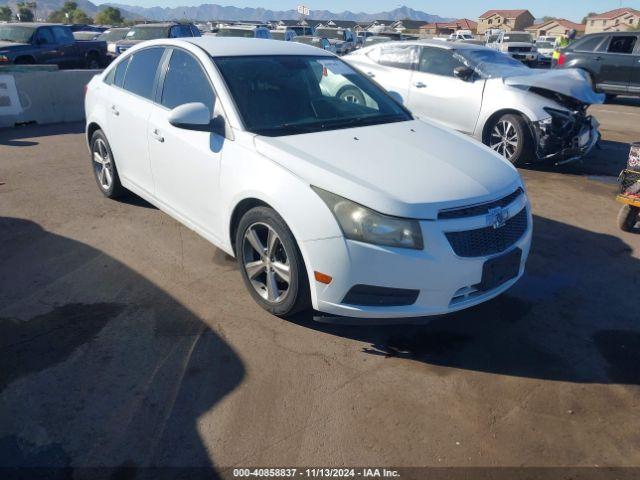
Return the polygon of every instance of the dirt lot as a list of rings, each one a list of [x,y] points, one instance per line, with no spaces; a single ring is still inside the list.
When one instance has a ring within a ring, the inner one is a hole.
[[[94,182],[80,124],[0,130],[0,465],[129,467],[129,473],[146,466],[200,466],[222,473],[235,466],[640,466],[640,234],[619,232],[616,225],[615,179],[627,156],[628,142],[640,140],[640,101],[623,101],[593,109],[603,124],[603,148],[582,164],[566,167],[522,170],[533,203],[535,235],[526,277],[509,293],[485,305],[420,326],[370,327],[331,326],[312,322],[307,316],[287,322],[265,314],[249,299],[234,262],[192,232],[137,197],[117,203],[101,197]]]

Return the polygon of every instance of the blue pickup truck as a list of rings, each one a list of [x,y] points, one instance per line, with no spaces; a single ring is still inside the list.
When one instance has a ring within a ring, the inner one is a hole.
[[[11,64],[54,64],[62,68],[101,68],[108,63],[106,56],[106,41],[76,41],[69,26],[54,24],[26,23],[9,23],[0,25],[0,65]]]

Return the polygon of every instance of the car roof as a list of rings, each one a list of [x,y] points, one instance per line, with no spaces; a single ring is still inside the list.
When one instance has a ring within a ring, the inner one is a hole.
[[[169,27],[177,25],[190,25],[189,23],[167,22],[160,22],[158,23],[139,24],[133,26],[136,28],[143,28],[162,27]]]
[[[439,40],[423,39],[421,40],[411,40],[399,41],[385,42],[384,45],[385,48],[391,45],[402,45],[425,46],[437,47],[437,48],[453,50],[493,50],[481,45],[455,42],[450,42]]]
[[[316,47],[299,43],[264,39],[203,36],[201,37],[187,37],[178,39],[174,39],[171,43],[190,43],[196,45],[204,50],[212,57],[231,56],[249,56],[272,55],[299,55],[328,56],[333,57],[334,55]]]
[[[46,23],[24,22],[11,22],[4,25],[28,27],[32,28],[39,27],[62,26],[67,26],[59,23]]]

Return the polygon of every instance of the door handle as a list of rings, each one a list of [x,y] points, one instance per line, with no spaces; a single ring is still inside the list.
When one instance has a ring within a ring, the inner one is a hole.
[[[415,87],[418,88],[425,88],[428,86],[425,83],[421,82],[417,82],[416,84],[415,82]]]
[[[165,139],[164,138],[158,129],[154,129],[152,132],[152,137],[156,140],[161,143],[163,143]]]
[[[366,75],[370,77],[370,78],[374,78],[375,76],[376,75],[372,72],[366,72]]]
[[[111,110],[113,115],[115,116],[119,116],[120,113],[115,105],[112,105]]]

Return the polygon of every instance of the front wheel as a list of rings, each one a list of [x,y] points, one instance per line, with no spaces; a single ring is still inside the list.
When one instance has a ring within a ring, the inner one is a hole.
[[[624,231],[628,232],[632,231],[636,224],[640,219],[640,208],[628,205],[623,205],[620,210],[618,214],[617,222],[620,229]]]
[[[266,207],[257,207],[248,211],[240,220],[235,239],[236,255],[244,282],[254,300],[264,309],[273,314],[282,317],[292,315],[310,308],[309,282],[303,259],[293,235],[284,221],[273,209]]]
[[[489,126],[485,140],[485,144],[503,156],[513,164],[518,166],[529,162],[533,156],[533,141],[530,130],[525,120],[522,116],[514,114],[505,114],[492,122]]]

